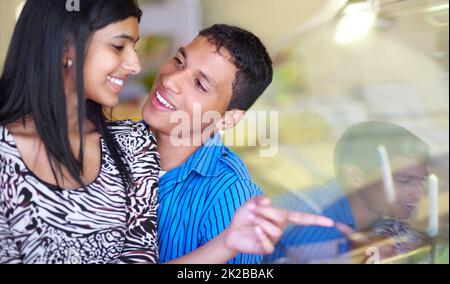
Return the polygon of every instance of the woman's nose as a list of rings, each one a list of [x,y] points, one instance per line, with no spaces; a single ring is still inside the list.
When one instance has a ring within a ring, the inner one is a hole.
[[[140,73],[142,69],[141,66],[139,59],[136,53],[135,53],[131,55],[130,56],[127,61],[123,64],[123,69],[124,69],[132,75],[136,75]]]

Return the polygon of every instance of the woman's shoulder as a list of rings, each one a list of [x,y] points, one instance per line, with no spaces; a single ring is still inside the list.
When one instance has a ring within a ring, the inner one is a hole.
[[[118,135],[127,135],[131,134],[135,132],[148,132],[147,128],[142,123],[133,121],[134,120],[114,120],[116,121],[111,121],[107,122],[108,127],[113,134]]]
[[[4,125],[0,125],[0,158],[4,153],[6,156],[7,152],[8,154],[15,153],[15,148],[16,148],[14,139],[11,132],[8,128],[8,127]],[[22,134],[16,134],[19,136]]]
[[[137,138],[150,136],[153,137],[154,135],[147,128],[144,124],[140,122],[136,122],[132,120],[119,120],[117,121],[112,121],[108,122],[108,127],[110,131],[113,135],[118,136],[133,138]]]
[[[153,134],[147,128],[143,123],[137,122],[130,120],[122,120],[118,121],[114,121],[108,122],[108,127],[111,133],[120,146],[125,148],[124,150],[128,151],[132,149],[135,151],[144,148],[151,149],[156,148],[156,140]]]
[[[16,144],[13,138],[12,134],[9,130],[5,125],[0,125],[0,189],[7,184],[4,179],[11,181],[15,181],[20,174],[18,176],[17,174],[25,169],[25,166],[17,149]]]
[[[125,159],[130,163],[135,178],[140,176],[157,177],[159,172],[159,155],[157,151],[157,146],[155,137],[147,128],[144,124],[130,120],[126,120],[124,121],[117,121],[109,122],[108,126],[118,145],[125,155]]]

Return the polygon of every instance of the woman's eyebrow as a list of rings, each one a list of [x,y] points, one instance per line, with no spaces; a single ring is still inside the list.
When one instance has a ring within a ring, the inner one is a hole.
[[[122,34],[114,37],[115,38],[125,39],[131,41],[133,43],[135,43],[139,41],[140,39],[140,37],[135,38],[132,36],[126,34]]]

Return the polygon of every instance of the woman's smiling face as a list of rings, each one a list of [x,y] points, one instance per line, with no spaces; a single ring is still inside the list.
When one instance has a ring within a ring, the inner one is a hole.
[[[111,107],[116,105],[119,101],[119,96],[128,77],[137,74],[141,71],[141,66],[135,49],[135,45],[139,38],[139,32],[138,19],[134,17],[130,17],[125,20],[110,24],[94,33],[88,47],[84,65],[84,78],[86,98],[105,106]]]

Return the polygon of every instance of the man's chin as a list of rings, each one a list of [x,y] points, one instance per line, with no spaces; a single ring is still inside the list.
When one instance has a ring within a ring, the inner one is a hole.
[[[406,210],[402,210],[402,212],[397,212],[394,214],[393,215],[394,218],[400,220],[405,220],[409,219],[412,215],[412,212],[407,212]]]

